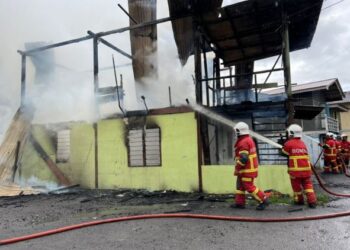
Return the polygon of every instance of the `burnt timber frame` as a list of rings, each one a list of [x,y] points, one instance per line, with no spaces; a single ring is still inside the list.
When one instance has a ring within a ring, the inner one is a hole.
[[[233,79],[244,74],[238,75],[232,75],[232,68],[229,76],[221,76],[220,61],[219,57],[221,56],[220,49],[211,43],[208,33],[205,26],[201,27],[198,23],[194,25],[194,49],[196,102],[201,105],[204,105],[203,101],[204,93],[206,94],[205,102],[206,106],[214,108],[226,104],[226,79],[230,81],[229,88],[234,89],[233,83]],[[95,33],[88,31],[88,35],[78,38],[26,51],[18,51],[21,55],[22,59],[21,78],[21,106],[24,106],[24,102],[26,93],[26,58],[36,53],[55,48],[92,39],[93,41],[93,67],[94,85],[95,95],[99,89],[99,71],[98,48],[99,42],[125,56],[132,60],[132,56],[117,47],[104,39],[102,37],[153,25],[160,24],[193,15],[184,15],[180,17],[169,17],[142,23],[137,23],[131,26],[108,31]],[[282,32],[283,42],[281,46],[282,50],[283,68],[275,68],[281,55],[279,55],[276,62],[271,70],[260,71],[251,73],[254,77],[255,83],[252,87],[255,88],[256,102],[258,102],[258,87],[264,85],[268,85],[267,82],[272,72],[283,71],[285,80],[286,92],[291,105],[291,85],[289,36],[288,21],[286,17],[282,24]],[[196,114],[197,119],[198,145],[198,159],[199,191],[202,191],[201,169],[202,163],[210,163],[208,128],[208,123],[201,115]],[[247,31],[238,32],[235,24],[229,17],[228,19],[235,34],[231,37],[237,40],[238,44],[227,49],[234,50],[239,49],[244,56],[245,54],[245,49],[255,45],[252,44],[246,47],[241,44],[241,39],[248,35]],[[207,58],[206,54],[208,47],[216,54],[213,60],[213,77],[209,78]],[[259,35],[263,43],[263,49],[266,53],[266,47],[273,44],[269,43],[263,39],[262,33],[264,30],[263,26],[254,31]],[[263,84],[258,84],[257,79],[257,74],[269,73]],[[289,123],[293,120],[294,110],[292,105],[288,106],[289,118]],[[260,14],[255,4],[255,11],[254,20],[257,24],[257,18]],[[222,89],[224,90],[224,97],[223,102],[220,100],[218,92]],[[202,60],[204,60],[204,70],[205,76],[203,80],[202,76]],[[201,21],[202,15],[194,16],[194,20]],[[98,168],[98,163],[95,158],[95,167]],[[205,91],[203,91],[203,82],[205,82]],[[265,53],[264,57],[273,56]],[[97,147],[95,157],[98,157]],[[97,142],[97,131],[95,131],[96,140]],[[246,58],[247,62],[253,58]],[[210,98],[210,91],[212,91],[212,98]],[[98,180],[96,180],[96,185],[98,188]],[[255,61],[262,58],[254,58]],[[212,80],[212,86],[208,83]],[[239,14],[233,17],[239,17]],[[223,87],[221,81],[223,79]],[[212,42],[218,42],[218,40]]]

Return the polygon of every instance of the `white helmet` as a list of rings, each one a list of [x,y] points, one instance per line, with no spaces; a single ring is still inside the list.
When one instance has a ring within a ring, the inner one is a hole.
[[[332,138],[333,136],[333,134],[329,132],[325,134],[327,135],[325,136]]]
[[[234,127],[235,132],[237,136],[248,135],[249,133],[249,127],[246,123],[242,122],[238,122],[240,123],[237,123]]]
[[[341,135],[342,138],[348,137],[348,135],[344,133],[342,134]]]
[[[295,138],[301,138],[302,136],[302,129],[299,125],[295,124],[291,124],[293,125],[290,125],[287,129],[288,136],[293,136]]]

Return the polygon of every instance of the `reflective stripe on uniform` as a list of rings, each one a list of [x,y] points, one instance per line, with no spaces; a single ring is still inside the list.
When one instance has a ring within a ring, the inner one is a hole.
[[[297,156],[290,156],[289,159],[294,161],[293,162],[294,167],[290,167],[289,170],[290,171],[309,171],[311,170],[311,166],[309,160],[309,156],[307,155],[301,155]],[[297,161],[299,160],[308,160],[308,166],[298,167],[298,163]]]
[[[259,200],[257,201],[262,202],[261,198],[256,194],[260,191],[257,187],[254,192],[252,194],[256,200]]]
[[[238,154],[245,154],[249,155],[249,151],[243,150],[238,152],[240,153]]]
[[[307,193],[314,193],[314,190],[312,189],[305,189],[304,192]]]
[[[249,178],[243,177],[241,180],[244,182],[249,182],[253,181],[253,178]]]
[[[256,169],[248,169],[244,170],[240,170],[239,173],[253,173],[259,171]]]
[[[311,169],[310,165],[309,167],[300,167],[288,168],[288,171],[310,171]]]
[[[245,191],[237,190],[234,192],[237,194],[245,194]]]

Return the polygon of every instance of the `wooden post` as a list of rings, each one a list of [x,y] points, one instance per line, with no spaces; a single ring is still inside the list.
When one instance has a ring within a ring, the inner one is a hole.
[[[93,65],[94,83],[94,87],[95,95],[98,91],[99,85],[99,81],[98,77],[99,71],[98,52],[98,39],[99,38],[95,37],[93,39]]]
[[[24,105],[26,92],[26,56],[25,54],[21,54],[21,107],[25,106]]]
[[[220,61],[219,57],[216,56],[214,60],[215,60],[215,72],[216,72],[215,76],[212,77],[216,77],[216,89],[217,93],[216,97],[217,101],[217,105],[221,105],[221,85],[220,74],[221,76],[220,67]]]
[[[203,96],[202,89],[202,71],[201,52],[201,45],[200,43],[201,37],[198,30],[196,25],[193,26],[195,26],[194,30],[195,34],[194,49],[194,57],[195,69],[195,73],[196,87],[195,85],[196,93],[196,100],[197,104],[202,104],[202,94]]]
[[[283,59],[284,71],[285,87],[285,91],[287,94],[287,101],[286,106],[288,113],[287,125],[289,125],[293,123],[294,119],[294,112],[295,114],[294,106],[292,102],[292,93],[291,78],[290,57],[289,35],[289,31],[288,22],[286,15],[284,16],[283,25]]]
[[[290,59],[290,54],[289,37],[289,33],[288,22],[286,18],[285,18],[283,26],[284,26],[283,33],[283,58],[284,72],[284,76],[286,92],[289,99],[290,98],[292,97],[291,78]]]
[[[206,86],[205,84],[206,88],[206,104],[208,108],[210,105],[209,89],[208,74],[208,69],[206,53],[205,48],[205,43],[203,38],[202,50],[204,59],[204,66],[205,76],[206,82],[205,80]]]
[[[94,134],[94,141],[95,163],[95,188],[97,189],[99,188],[98,171],[99,173],[98,160],[98,127],[97,123],[95,123],[93,124]]]

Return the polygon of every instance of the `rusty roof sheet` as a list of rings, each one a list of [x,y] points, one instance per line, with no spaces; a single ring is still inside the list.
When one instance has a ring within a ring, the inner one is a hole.
[[[324,0],[248,0],[222,8],[213,12],[202,14],[201,23],[207,36],[212,44],[215,45],[217,53],[224,62],[225,67],[248,61],[256,60],[265,58],[280,54],[282,50],[282,38],[281,34],[282,26],[282,13],[286,13],[289,18],[290,51],[293,51],[306,48],[310,46],[316,29],[323,1]]]
[[[185,65],[190,55],[193,54],[194,47],[193,26],[193,18],[190,16],[185,18],[179,19],[172,21],[172,25],[174,36],[178,51],[179,58],[182,65]],[[202,13],[211,11],[221,7],[223,0],[168,0],[169,12],[171,17],[186,15],[197,13]]]

